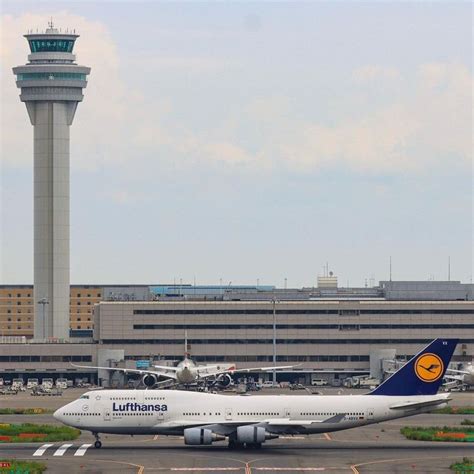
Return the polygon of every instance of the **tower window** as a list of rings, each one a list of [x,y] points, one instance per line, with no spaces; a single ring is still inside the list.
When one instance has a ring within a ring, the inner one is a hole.
[[[42,40],[31,40],[29,41],[31,53],[42,52],[72,52],[74,40],[70,40],[60,39],[57,40],[53,39],[46,39]]]

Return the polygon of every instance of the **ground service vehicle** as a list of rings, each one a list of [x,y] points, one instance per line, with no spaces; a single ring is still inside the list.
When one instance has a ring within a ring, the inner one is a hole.
[[[42,384],[43,388],[47,389],[51,389],[53,387],[54,383],[52,378],[43,378],[42,380]]]
[[[65,378],[58,378],[56,381],[56,387],[59,389],[63,390],[68,388],[67,379]]]
[[[36,378],[28,378],[27,381],[27,389],[31,389],[39,385],[39,380]]]

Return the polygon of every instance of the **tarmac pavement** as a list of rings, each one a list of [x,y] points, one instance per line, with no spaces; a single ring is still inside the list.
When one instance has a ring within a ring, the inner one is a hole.
[[[0,444],[0,459],[16,458],[44,462],[48,468],[47,473],[161,473],[292,474],[318,472],[345,473],[440,473],[449,472],[449,465],[465,457],[473,457],[473,444],[447,442],[422,442],[407,440],[399,433],[402,426],[457,426],[464,419],[474,420],[473,415],[452,415],[425,414],[412,417],[354,429],[321,435],[285,437],[269,441],[257,450],[240,449],[231,451],[224,442],[215,443],[211,446],[185,446],[182,437],[101,435],[103,446],[100,450],[93,447],[94,437],[85,431],[76,441],[50,443]],[[24,406],[23,400],[34,399],[33,407],[44,407],[53,410],[78,397],[86,390],[68,389],[62,397],[32,397],[24,393],[8,397],[8,405],[12,407]],[[3,423],[57,423],[51,414],[38,415],[8,415],[0,417]],[[469,393],[453,393],[453,404],[459,406],[474,404],[474,395]],[[272,388],[264,393],[277,393]],[[3,397],[0,402],[4,408]]]

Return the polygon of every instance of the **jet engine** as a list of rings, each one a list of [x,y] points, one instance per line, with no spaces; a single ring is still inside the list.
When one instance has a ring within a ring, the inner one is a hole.
[[[147,387],[150,388],[154,386],[157,382],[157,376],[148,373],[148,374],[143,375],[142,379],[142,383]]]
[[[232,383],[233,379],[232,378],[229,374],[220,374],[216,379],[214,384],[220,388],[225,388],[229,387]]]
[[[249,425],[245,426],[239,426],[237,429],[237,443],[255,444],[259,444],[263,443],[268,439],[274,439],[279,437],[277,435],[273,435],[267,432],[264,427],[260,427],[253,425]]]
[[[214,433],[211,430],[203,428],[189,428],[184,430],[184,440],[186,445],[209,445],[216,441],[220,441],[225,439],[225,437]]]

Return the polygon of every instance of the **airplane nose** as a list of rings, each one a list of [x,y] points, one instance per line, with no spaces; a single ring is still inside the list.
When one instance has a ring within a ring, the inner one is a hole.
[[[57,410],[53,413],[53,416],[56,420],[61,421],[62,421],[61,414],[62,416],[62,408],[61,408]]]

